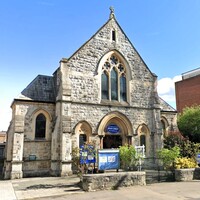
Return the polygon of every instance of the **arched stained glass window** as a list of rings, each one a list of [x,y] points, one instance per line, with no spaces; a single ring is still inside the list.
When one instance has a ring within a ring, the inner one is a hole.
[[[102,91],[101,89],[102,93],[102,99],[109,99],[108,84],[108,76],[104,71],[102,74],[101,81],[101,85]]]
[[[46,128],[46,118],[43,114],[39,114],[36,118],[35,129],[35,138],[45,138]]]
[[[126,77],[122,75],[120,78],[120,100],[125,101],[127,101],[126,88]]]
[[[111,100],[118,100],[118,76],[116,71],[114,67],[111,72]]]
[[[119,102],[127,101],[127,84],[126,73],[126,69],[123,63],[115,54],[111,54],[104,63],[102,67],[101,84],[101,99],[105,99],[111,101],[115,100],[116,101],[121,101]]]

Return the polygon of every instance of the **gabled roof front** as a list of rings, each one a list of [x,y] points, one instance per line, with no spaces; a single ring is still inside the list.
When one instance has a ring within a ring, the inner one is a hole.
[[[67,62],[68,62],[81,50],[97,35],[101,32],[102,29],[110,23],[114,22],[118,27],[119,29],[125,37],[128,43],[130,43],[132,47],[136,53],[139,57],[140,59],[144,64],[146,68],[152,75],[152,76],[157,77],[157,75],[156,74],[151,72],[151,71],[148,67],[145,62],[140,55],[134,46],[125,33],[117,21],[115,17],[114,10],[115,9],[111,7],[110,10],[110,15],[108,21],[95,32],[92,37],[91,36],[89,40],[88,40],[79,48],[66,60],[65,58],[64,61]],[[106,39],[105,37],[104,39]],[[62,59],[61,61],[63,61]]]

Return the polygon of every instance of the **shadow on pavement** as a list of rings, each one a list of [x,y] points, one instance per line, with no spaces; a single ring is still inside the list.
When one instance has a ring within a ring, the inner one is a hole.
[[[40,189],[44,189],[59,188],[66,188],[75,187],[79,187],[79,184],[77,183],[73,184],[40,184],[32,185],[22,189],[20,190],[31,190]]]

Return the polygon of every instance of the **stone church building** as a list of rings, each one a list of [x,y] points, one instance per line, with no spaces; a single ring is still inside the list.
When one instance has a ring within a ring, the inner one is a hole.
[[[23,90],[19,96],[15,98],[11,106],[12,110],[12,119],[7,132],[8,134],[6,152],[6,160],[4,166],[4,177],[7,179],[12,179],[30,176],[64,176],[73,173],[72,166],[72,149],[81,145],[85,142],[90,142],[94,144],[97,149],[116,148],[125,144],[134,145],[145,145],[146,159],[149,162],[155,163],[156,151],[162,147],[164,134],[167,134],[170,128],[176,129],[176,111],[158,96],[157,91],[157,76],[151,72],[118,23],[115,16],[112,8],[110,14],[108,21],[84,44],[70,57],[61,59],[59,66],[52,76],[39,75]]]

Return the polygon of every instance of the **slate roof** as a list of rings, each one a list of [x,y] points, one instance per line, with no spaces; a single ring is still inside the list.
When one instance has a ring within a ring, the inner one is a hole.
[[[53,77],[52,76],[38,75],[21,93],[16,99],[25,100],[39,101],[46,102],[55,102],[55,93]]]
[[[160,97],[159,96],[160,108],[161,106],[161,111],[172,112],[176,112],[176,109],[175,109],[171,106],[165,101]]]

